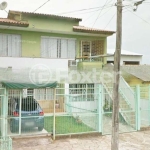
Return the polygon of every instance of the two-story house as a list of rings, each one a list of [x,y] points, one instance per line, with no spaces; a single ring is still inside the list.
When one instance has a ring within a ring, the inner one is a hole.
[[[39,69],[48,70],[48,75],[50,75],[50,81],[52,78],[59,83],[70,82],[63,79],[68,78],[69,66],[73,67],[74,66],[80,70],[90,68],[97,68],[101,69],[103,65],[107,63],[106,57],[98,57],[94,58],[93,56],[105,55],[107,50],[107,37],[115,33],[114,31],[108,31],[80,26],[79,22],[83,20],[79,18],[74,18],[54,15],[48,14],[41,14],[37,13],[27,12],[14,11],[10,10],[7,18],[1,18],[0,21],[0,67],[7,68],[13,72],[18,71],[16,72],[20,72],[20,76],[16,79],[23,81],[27,76],[27,72],[31,72]],[[39,71],[37,76],[43,78],[38,82],[42,82],[49,79],[49,77],[42,77],[41,72],[44,71]],[[32,80],[33,78],[29,76],[29,80]],[[73,86],[77,85],[70,85]]]

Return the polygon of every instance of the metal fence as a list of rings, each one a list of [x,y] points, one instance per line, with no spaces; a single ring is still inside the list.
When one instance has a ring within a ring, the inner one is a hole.
[[[136,110],[134,109],[127,103],[122,94],[123,91],[127,91],[128,89],[122,87],[121,89],[120,87],[119,97],[120,101],[119,108],[119,131],[120,133],[136,131]],[[113,103],[112,99],[113,95],[112,94],[113,88],[111,87],[110,89],[108,86],[106,90],[106,87],[103,87],[102,94],[103,95],[102,100],[102,133],[103,135],[107,134],[111,134],[112,132],[112,113]],[[136,105],[135,100],[134,98],[134,102],[133,105]],[[134,92],[131,94],[133,94],[132,97],[134,97]]]
[[[58,135],[68,135],[88,133],[98,132],[102,132],[102,134],[111,134],[112,120],[112,87],[105,87],[100,84],[79,84],[77,85],[68,85],[66,88],[64,85],[60,85],[58,89],[47,89],[49,88],[41,89],[7,90],[3,89],[0,90],[0,105],[1,111],[0,120],[1,137],[11,136],[29,135],[48,134],[52,134],[54,139]],[[119,121],[120,133],[125,132],[129,132],[137,130],[137,125],[140,119],[140,127],[146,127],[150,125],[150,97],[146,97],[150,94],[150,89],[148,85],[144,87],[140,87],[138,92],[137,90],[132,93],[132,96],[130,92],[130,97],[134,98],[135,96],[135,101],[132,101],[132,105],[129,104],[124,97],[123,91],[129,91],[123,87],[121,88],[120,97]],[[138,100],[139,94],[141,95],[140,102]],[[134,90],[137,88],[133,88]]]
[[[47,89],[49,88],[41,89],[25,89],[21,90],[13,89],[8,89],[6,93],[4,94],[8,95],[4,98],[9,101],[2,100],[2,102],[1,109],[2,109],[1,118],[2,122],[1,131],[4,130],[5,135],[12,136],[29,135],[48,134],[52,134],[54,138],[58,135],[67,135],[88,133],[95,132],[99,132],[99,109],[98,105],[99,97],[99,86],[94,86],[90,84],[85,86],[73,88],[69,87],[65,89],[64,85],[60,85],[60,87],[56,89]]]
[[[150,126],[150,86],[148,85],[144,85],[146,86],[140,86],[140,100],[141,112],[139,117],[141,118],[141,127],[146,127]]]

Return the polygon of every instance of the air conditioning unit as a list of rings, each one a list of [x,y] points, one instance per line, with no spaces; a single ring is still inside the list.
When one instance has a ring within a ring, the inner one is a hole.
[[[77,66],[77,64],[76,60],[68,60],[68,65],[69,67],[73,66]]]

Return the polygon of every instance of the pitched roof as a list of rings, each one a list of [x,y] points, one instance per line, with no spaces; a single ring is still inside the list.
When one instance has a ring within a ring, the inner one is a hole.
[[[149,82],[150,80],[150,65],[122,65],[120,69],[122,73],[127,73],[132,75],[136,77],[145,82]],[[114,65],[112,64],[106,64],[103,69],[103,71],[109,72],[113,71],[114,67]]]
[[[135,55],[139,56],[143,56],[143,55],[138,53],[132,52],[125,50],[121,50],[121,55],[131,55],[135,56]],[[107,49],[107,54],[114,54],[115,50],[116,49]]]
[[[26,27],[30,24],[23,22],[14,20],[6,18],[0,18],[0,25],[6,25],[17,26]]]
[[[56,15],[52,14],[48,14],[38,13],[31,12],[17,11],[11,10],[10,9],[9,14],[14,13],[18,13],[30,15],[35,16],[45,16],[53,18],[65,19],[74,20],[82,21],[82,19],[81,18],[77,18],[64,16]]]
[[[123,66],[121,67],[122,71],[124,71],[140,79],[145,82],[146,82],[150,81],[150,65],[125,65],[127,66]]]
[[[99,29],[93,28],[82,26],[73,26],[73,31],[80,32],[90,33],[103,34],[109,34],[107,35],[113,34],[116,32],[114,31],[103,30]]]

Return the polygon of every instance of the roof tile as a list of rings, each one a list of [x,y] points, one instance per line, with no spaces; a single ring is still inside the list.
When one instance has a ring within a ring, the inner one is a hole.
[[[79,32],[87,32],[101,34],[112,34],[116,32],[114,31],[103,30],[99,29],[93,28],[82,26],[73,26],[73,30]]]
[[[82,20],[81,18],[77,18],[64,16],[57,15],[51,14],[35,13],[33,12],[17,11],[11,10],[10,9],[9,13],[13,12],[25,14],[37,16],[44,16],[53,17],[65,19],[74,19],[79,21],[83,21]]]
[[[30,24],[23,22],[14,20],[6,18],[0,18],[0,25],[7,25],[20,26],[27,26]]]

